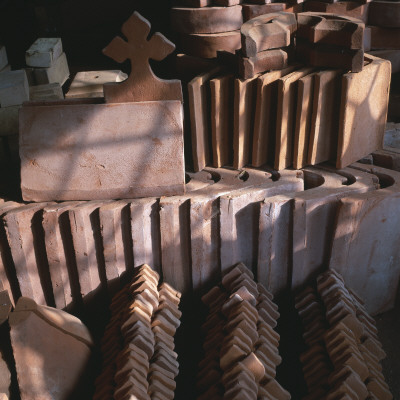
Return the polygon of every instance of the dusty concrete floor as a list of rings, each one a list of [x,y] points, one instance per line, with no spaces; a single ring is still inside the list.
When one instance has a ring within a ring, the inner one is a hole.
[[[388,383],[395,400],[400,400],[400,297],[398,294],[397,298],[396,307],[392,310],[376,317],[377,325],[380,339],[384,349],[387,354],[387,358],[382,362],[384,375],[387,382]]]

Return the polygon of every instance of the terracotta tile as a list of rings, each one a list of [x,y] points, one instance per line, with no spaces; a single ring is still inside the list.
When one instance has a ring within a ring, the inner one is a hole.
[[[289,58],[289,54],[291,51],[290,47],[280,49],[266,50],[258,53],[252,57],[242,57],[238,58],[239,64],[239,74],[242,79],[249,79],[260,73],[272,70],[280,70],[288,67]]]
[[[283,77],[278,80],[278,98],[277,115],[275,147],[275,158],[274,167],[279,170],[285,169],[292,164],[293,156],[293,142],[295,127],[296,110],[297,90],[297,81],[312,72],[312,68],[302,68]],[[283,118],[284,115],[288,117]]]
[[[288,392],[274,379],[273,379],[263,386],[271,395],[282,400],[288,400],[291,398],[289,392]]]
[[[365,59],[368,63],[359,74],[348,73],[343,75],[342,80],[342,100],[341,104],[340,115],[338,150],[336,162],[336,167],[341,168],[348,165],[382,146],[387,111],[390,69],[390,63],[370,56],[366,56]],[[371,133],[366,141],[362,132],[365,132],[366,126]],[[364,84],[374,77],[374,83],[373,88],[366,84]],[[374,111],[371,115],[368,110],[372,107]],[[371,106],[369,99],[373,99],[374,105]]]
[[[211,126],[213,158],[213,167],[220,167],[232,164],[231,163],[232,145],[232,135],[231,137],[233,118],[232,119],[233,105],[233,93],[234,89],[233,82],[233,77],[230,75],[226,75],[221,77],[215,78],[210,80],[211,98]]]
[[[267,163],[272,165],[273,151],[275,140],[275,127],[276,119],[273,117],[276,111],[276,105],[275,98],[277,95],[277,80],[293,71],[294,67],[289,67],[285,69],[277,71],[271,71],[257,78],[257,87],[255,111],[252,154],[251,164],[257,168]]]
[[[271,49],[285,47],[291,45],[291,36],[297,27],[297,22],[295,16],[292,14],[285,14],[273,13],[256,17],[249,21],[244,23],[241,28],[242,51],[245,57],[254,57],[259,52]]]
[[[308,163],[313,165],[325,161],[334,159],[337,151],[337,137],[335,132],[337,131],[338,121],[335,122],[334,117],[339,108],[339,92],[340,86],[338,83],[340,79],[339,71],[331,70],[315,73],[313,110],[312,117],[311,132],[308,153]]]
[[[253,77],[249,79],[234,79],[234,101],[233,144],[233,164],[234,168],[239,169],[250,163],[252,135],[255,116],[254,115],[254,107],[256,99],[256,93],[257,77]]]
[[[179,49],[186,54],[198,57],[207,58],[213,58],[217,57],[219,51],[223,51],[235,54],[236,50],[241,48],[240,30],[233,30],[233,31],[214,33],[202,33],[180,34],[179,39]]]
[[[172,8],[170,16],[171,18],[171,24],[176,32],[189,34],[194,33],[218,33],[239,30],[243,22],[242,13],[242,7],[238,5],[230,7],[216,7],[194,8]]]

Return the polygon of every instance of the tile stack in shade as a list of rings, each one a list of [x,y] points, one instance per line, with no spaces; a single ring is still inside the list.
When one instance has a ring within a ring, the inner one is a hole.
[[[307,287],[296,298],[296,305],[303,324],[304,330],[303,337],[308,349],[300,356],[303,366],[303,370],[309,393],[304,399],[312,399],[323,398],[330,399],[343,398],[374,399],[393,399],[384,379],[380,362],[386,356],[379,341],[374,320],[366,311],[361,300],[356,294],[346,288],[342,277],[332,269],[317,277],[317,288]]]
[[[172,8],[171,13],[171,26],[173,30],[179,33],[179,40],[178,47],[184,54],[206,58],[211,58],[216,57],[217,51],[221,50],[233,53],[240,48],[240,28],[243,22],[242,13],[242,8],[237,0],[226,0],[217,1],[210,7],[211,1],[197,1],[183,0],[180,4],[181,6]]]
[[[177,355],[174,351],[174,335],[177,328],[180,324],[180,312],[178,308],[180,300],[180,294],[166,284],[159,285],[159,275],[145,264],[135,269],[133,280],[113,297],[110,308],[111,312],[111,319],[106,329],[101,348],[103,360],[102,371],[96,381],[96,389],[94,399],[124,399],[128,398],[155,399],[174,399],[175,380],[179,367],[177,360]]]
[[[265,399],[269,398],[290,399],[290,395],[275,379],[277,366],[282,361],[278,351],[279,335],[274,331],[279,315],[276,304],[272,302],[272,296],[261,284],[256,284],[252,273],[244,264],[238,263],[222,278],[222,284],[213,288],[201,298],[208,307],[209,311],[206,321],[202,326],[205,336],[203,347],[204,351],[204,358],[200,361],[197,385],[200,400],[206,399],[211,396],[222,399]]]

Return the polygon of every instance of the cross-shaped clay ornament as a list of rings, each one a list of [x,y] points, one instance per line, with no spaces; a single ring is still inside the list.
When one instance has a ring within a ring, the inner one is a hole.
[[[104,84],[104,95],[106,103],[140,102],[147,101],[182,100],[182,93],[181,82],[178,80],[163,80],[157,77],[153,72],[149,63],[149,59],[160,61],[170,54],[175,49],[175,45],[171,42],[163,35],[157,32],[148,40],[151,26],[148,20],[135,11],[130,18],[124,23],[121,30],[127,39],[127,42],[118,36],[114,38],[108,46],[103,49],[103,53],[119,63],[123,62],[128,58],[131,63],[131,73],[127,79],[120,83],[113,82]]]

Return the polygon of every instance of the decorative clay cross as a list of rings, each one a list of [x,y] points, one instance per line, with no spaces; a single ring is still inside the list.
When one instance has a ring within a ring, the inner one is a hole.
[[[149,59],[160,61],[170,54],[175,49],[175,45],[171,42],[163,35],[157,32],[148,40],[151,26],[148,20],[135,11],[130,18],[122,25],[122,32],[127,39],[127,42],[118,36],[114,38],[108,46],[103,51],[104,54],[110,57],[119,63],[123,62],[128,58],[131,63],[131,73],[125,81],[118,83],[106,83],[104,86],[104,95],[106,103],[140,102],[147,101],[179,100],[182,101],[182,90],[180,80],[163,80],[157,77],[153,72],[149,63]]]

